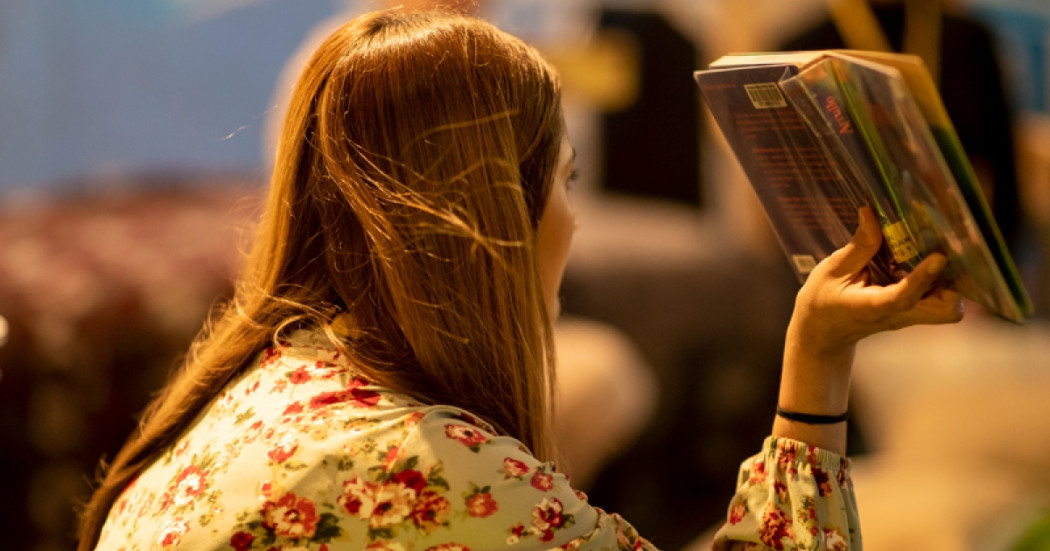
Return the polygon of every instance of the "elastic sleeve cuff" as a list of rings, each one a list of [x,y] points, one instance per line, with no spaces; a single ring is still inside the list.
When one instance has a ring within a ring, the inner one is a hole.
[[[849,470],[850,463],[849,459],[834,452],[796,440],[788,438],[769,436],[764,441],[763,447],[764,453],[776,462],[781,464],[796,461],[800,461],[828,472],[840,472]]]

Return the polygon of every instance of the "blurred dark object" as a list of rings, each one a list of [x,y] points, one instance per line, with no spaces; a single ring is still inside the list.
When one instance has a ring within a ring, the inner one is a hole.
[[[8,473],[0,515],[6,549],[43,550],[71,548],[75,500],[85,498],[101,456],[112,457],[135,426],[135,419],[200,328],[208,309],[231,290],[231,278],[239,263],[237,239],[254,212],[254,203],[244,198],[259,188],[251,175],[149,175],[138,177],[100,180],[78,187],[101,190],[51,198],[9,199],[0,208],[0,313],[9,323],[7,343],[0,348],[0,441],[6,453],[0,454],[0,469]]]
[[[992,33],[982,22],[962,14],[941,11],[940,15],[939,70],[939,86],[946,108],[964,147],[984,187],[994,215],[1008,247],[1016,254],[1020,235],[1024,226],[1017,179],[1013,112],[1004,89],[1004,80]],[[831,20],[826,20],[782,45],[782,50],[804,50],[846,48],[848,43]],[[906,9],[900,2],[872,4],[872,9],[891,49],[902,52],[906,31]],[[917,33],[934,32],[930,29],[918,29]]]
[[[631,38],[637,47],[640,79],[636,101],[624,108],[603,112],[600,124],[601,148],[603,162],[602,187],[609,191],[682,202],[697,207],[702,205],[699,137],[701,133],[699,99],[691,74],[698,67],[699,59],[696,45],[658,13],[603,10],[599,18],[599,33],[616,32]]]
[[[631,448],[605,466],[588,493],[592,504],[622,515],[661,549],[680,549],[710,526],[724,520],[741,460],[757,452],[770,430],[778,389],[784,334],[799,284],[781,255],[752,256],[718,231],[715,225],[693,209],[663,201],[616,198],[578,204],[580,223],[562,290],[564,313],[603,321],[619,328],[634,341],[654,372],[660,393],[653,420]]]

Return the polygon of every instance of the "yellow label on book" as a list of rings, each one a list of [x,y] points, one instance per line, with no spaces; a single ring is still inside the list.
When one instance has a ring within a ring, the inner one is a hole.
[[[913,258],[919,254],[918,249],[902,220],[897,222],[883,227],[883,233],[895,260],[901,264]]]

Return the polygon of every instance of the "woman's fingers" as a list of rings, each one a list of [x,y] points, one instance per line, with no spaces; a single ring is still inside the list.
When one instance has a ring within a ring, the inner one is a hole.
[[[946,265],[947,261],[943,254],[936,253],[923,260],[912,272],[895,284],[880,288],[886,292],[888,305],[902,311],[914,307],[932,287],[940,273]]]
[[[877,252],[882,242],[882,234],[875,216],[870,207],[864,207],[858,210],[859,220],[858,228],[849,243],[836,251],[827,258],[824,263],[829,274],[834,277],[851,277],[860,272]]]
[[[961,300],[956,293],[942,289],[930,292],[947,263],[947,258],[942,254],[938,253],[930,256],[921,263],[907,276],[897,283],[883,287],[876,286],[866,287],[872,320],[886,325],[886,328],[898,328],[910,325],[948,323],[958,321],[962,316]]]
[[[936,287],[938,278],[947,265],[947,258],[941,253],[932,254],[901,280],[889,285],[873,285],[868,280],[866,267],[881,245],[882,237],[878,222],[870,208],[860,209],[858,229],[849,243],[822,261],[806,281],[796,300],[796,325],[803,328],[802,342],[818,355],[829,351],[840,351],[871,334],[918,324],[940,324],[958,322],[962,316],[961,300],[956,293]]]

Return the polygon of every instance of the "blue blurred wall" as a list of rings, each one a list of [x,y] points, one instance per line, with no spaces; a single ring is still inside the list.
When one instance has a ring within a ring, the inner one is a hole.
[[[334,12],[334,0],[3,0],[0,4],[0,192],[27,186],[47,189],[73,185],[73,178],[113,170],[144,170],[193,167],[234,169],[258,167],[260,160],[260,134],[278,74],[285,60],[313,24]]]
[[[1050,3],[1046,0],[966,0],[965,4],[974,14],[992,27],[999,42],[1000,52],[1007,78],[1012,88],[1014,105],[1023,112],[1050,114]]]
[[[351,6],[363,8],[379,0],[0,0],[0,193],[19,189],[64,190],[76,185],[78,178],[114,171],[200,168],[255,169],[261,165],[261,134],[280,68],[310,28],[321,20]],[[1050,3],[1045,0],[963,0],[999,31],[1020,108],[1050,112]],[[542,33],[565,34],[565,6],[601,3],[597,0],[489,0],[490,15],[511,31],[542,42]],[[657,0],[604,0],[608,3],[635,5],[660,4]],[[673,0],[711,2],[736,0]]]

